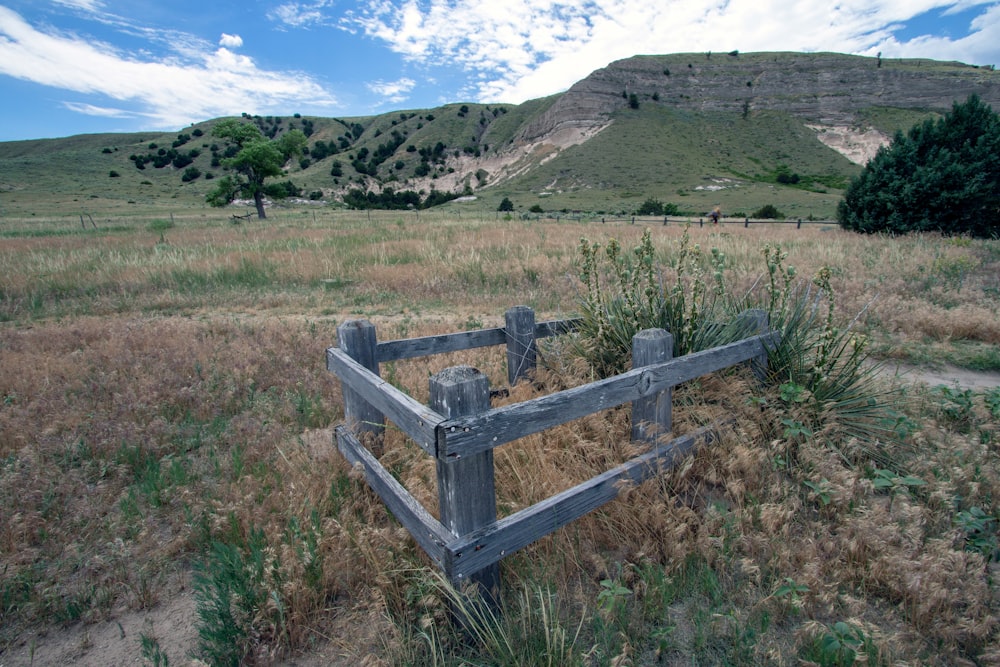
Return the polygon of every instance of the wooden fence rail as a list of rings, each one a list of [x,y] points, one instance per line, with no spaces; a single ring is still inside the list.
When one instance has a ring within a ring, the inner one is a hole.
[[[488,602],[495,602],[499,587],[498,561],[617,497],[621,481],[640,482],[679,462],[696,444],[712,440],[718,423],[664,443],[660,437],[672,429],[671,392],[676,385],[737,364],[748,363],[759,373],[777,339],[760,310],[743,314],[755,334],[731,344],[671,359],[673,341],[668,331],[648,329],[633,337],[633,369],[619,375],[523,402],[494,409],[489,408],[489,383],[484,374],[466,366],[452,367],[430,378],[431,406],[423,405],[378,377],[381,362],[496,345],[507,345],[509,383],[529,377],[535,366],[536,339],[575,331],[580,320],[564,320],[536,323],[532,309],[519,305],[507,311],[503,328],[378,343],[372,323],[356,319],[338,326],[338,346],[326,349],[327,368],[339,377],[343,386],[345,423],[335,428],[338,447],[350,464],[362,466],[368,483],[431,559],[453,583],[478,583]],[[651,443],[650,451],[594,478],[511,515],[497,520],[492,450],[506,443],[631,401],[634,439]],[[377,460],[386,417],[437,461],[440,520],[434,518]]]

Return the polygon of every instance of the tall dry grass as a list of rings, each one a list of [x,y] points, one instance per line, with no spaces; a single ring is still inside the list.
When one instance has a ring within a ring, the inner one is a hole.
[[[542,319],[573,314],[579,289],[574,264],[580,237],[636,245],[643,226],[446,218],[423,214],[283,215],[265,225],[179,218],[173,228],[134,218],[85,232],[74,222],[1,221],[0,230],[0,503],[11,510],[0,524],[0,658],[12,656],[42,626],[96,621],[165,601],[200,568],[210,568],[213,544],[235,545],[248,560],[253,534],[263,535],[260,575],[248,581],[267,601],[246,617],[245,661],[267,663],[322,642],[349,664],[433,663],[473,659],[447,629],[447,603],[418,549],[332,446],[329,427],[340,418],[340,388],[323,366],[323,349],[334,343],[336,324],[350,317],[369,317],[385,339],[500,325],[506,307],[527,302]],[[781,424],[789,409],[777,395],[758,395],[747,377],[706,378],[676,392],[677,432],[724,414],[739,414],[739,427],[679,467],[503,562],[507,596],[515,620],[544,617],[550,638],[563,637],[567,660],[579,662],[793,664],[846,621],[869,641],[869,662],[940,664],[998,659],[996,565],[970,538],[971,508],[997,514],[997,424],[982,396],[974,396],[960,418],[933,392],[911,391],[908,413],[895,416],[909,446],[889,453],[921,486],[833,455],[820,439],[787,435]],[[882,353],[904,355],[916,343],[948,345],[959,338],[997,346],[1000,244],[962,239],[861,237],[823,226],[691,227],[692,241],[726,253],[728,282],[747,289],[762,275],[761,246],[780,242],[801,277],[831,266],[839,327],[863,312],[855,327],[881,344]],[[516,511],[631,457],[627,409],[609,411],[497,450],[498,502],[502,514]],[[382,376],[424,401],[428,375],[458,362],[476,365],[499,386],[505,377],[502,351],[485,350],[385,365]],[[434,465],[390,426],[383,461],[430,510],[437,511]],[[539,388],[519,385],[506,400],[516,401],[582,380],[553,346],[542,351],[551,367]],[[661,264],[670,266],[682,228],[654,226],[653,239]]]

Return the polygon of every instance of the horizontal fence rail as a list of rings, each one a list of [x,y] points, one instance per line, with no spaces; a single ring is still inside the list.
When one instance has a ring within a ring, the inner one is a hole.
[[[746,339],[721,347],[680,357],[657,365],[636,368],[619,375],[476,415],[443,421],[438,424],[437,457],[460,457],[480,452],[588,415],[646,397],[709,373],[750,360],[767,352],[766,343],[774,339],[774,333]]]
[[[534,399],[494,409],[489,408],[489,382],[479,371],[465,366],[452,367],[431,377],[431,406],[424,405],[379,377],[379,363],[488,346],[507,345],[509,383],[530,377],[534,369],[536,339],[575,332],[581,320],[573,319],[535,323],[532,309],[518,305],[505,313],[505,327],[379,343],[372,324],[359,319],[338,326],[338,346],[326,349],[327,368],[343,382],[345,423],[334,428],[339,450],[352,465],[361,466],[369,484],[433,562],[453,583],[476,582],[494,606],[499,592],[498,561],[617,497],[622,483],[639,483],[677,464],[700,443],[713,441],[721,422],[665,442],[658,436],[671,432],[671,389],[682,383],[738,364],[748,364],[759,375],[779,336],[769,330],[765,313],[753,310],[743,314],[754,334],[734,343],[672,359],[672,335],[660,329],[645,330],[633,337],[633,369],[621,374]],[[649,442],[651,450],[587,481],[504,518],[497,519],[493,474],[493,449],[521,438],[631,401],[634,439]],[[439,521],[378,461],[385,418],[390,420],[438,463]]]

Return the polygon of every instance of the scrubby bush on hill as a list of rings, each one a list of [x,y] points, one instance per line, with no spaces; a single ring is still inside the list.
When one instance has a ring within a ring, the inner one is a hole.
[[[653,216],[666,215],[679,215],[679,209],[676,204],[668,203],[664,203],[654,198],[648,198],[636,211],[636,215],[649,215]]]
[[[760,219],[783,220],[786,216],[773,205],[767,204],[753,212],[750,217]]]
[[[450,193],[445,193],[432,189],[425,199],[421,199],[420,193],[410,190],[396,192],[393,188],[387,187],[380,193],[358,189],[351,189],[344,197],[344,203],[351,209],[369,209],[398,210],[415,209],[426,209],[455,199],[458,195]]]
[[[838,207],[837,216],[842,227],[866,233],[885,232],[896,234],[929,231],[989,238],[1000,234],[1000,116],[973,94],[962,104],[955,103],[951,111],[939,120],[928,120],[911,128],[907,134],[897,133],[889,146],[883,147],[851,183]]]

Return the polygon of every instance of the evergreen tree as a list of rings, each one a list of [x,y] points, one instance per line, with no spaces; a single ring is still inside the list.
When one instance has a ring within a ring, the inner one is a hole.
[[[929,231],[989,238],[1000,235],[1000,116],[973,94],[962,104],[954,103],[951,111],[939,120],[930,119],[913,127],[907,134],[897,132],[891,144],[880,149],[858,177],[852,180],[838,208],[838,219],[842,227],[866,233],[886,232],[896,234]]]

